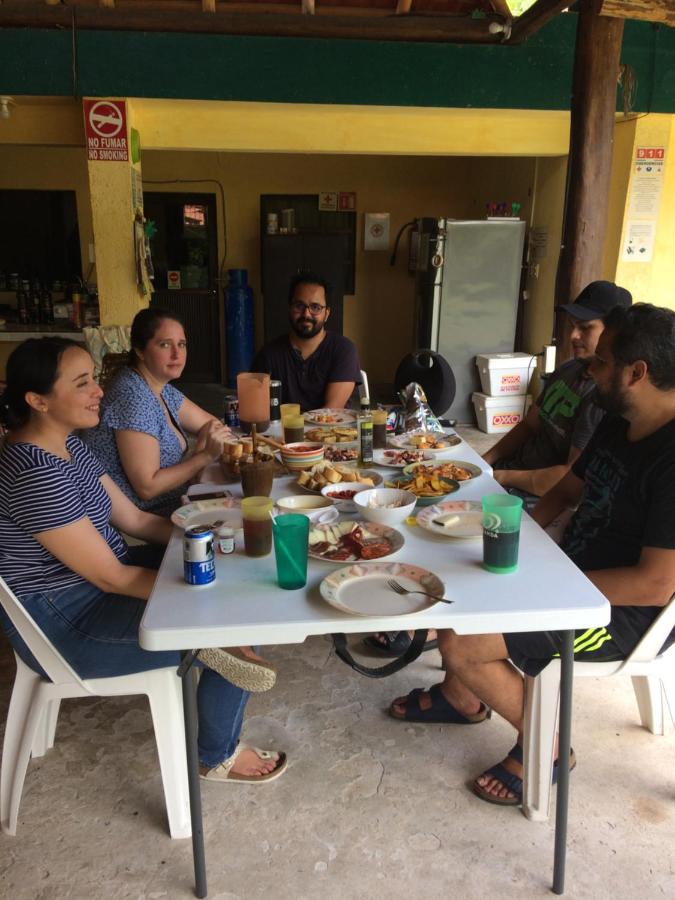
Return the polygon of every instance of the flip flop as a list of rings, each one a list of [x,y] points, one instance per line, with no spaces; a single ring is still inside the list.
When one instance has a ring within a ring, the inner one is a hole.
[[[480,799],[495,805],[510,806],[522,806],[523,779],[507,770],[500,761],[482,774],[496,778],[504,787],[514,795],[513,797],[500,797],[493,794],[474,780],[471,786],[472,790]],[[508,753],[508,757],[521,764],[523,763],[523,748],[517,743]],[[559,768],[559,761],[555,760],[553,765],[552,784],[556,784],[558,780]],[[576,767],[576,757],[573,749],[570,749],[570,772]]]
[[[473,715],[465,716],[449,703],[441,691],[441,684],[436,684],[429,689],[429,694],[431,698],[431,707],[423,710],[420,705],[420,699],[423,689],[415,689],[408,694],[406,698],[405,714],[402,716],[394,712],[393,703],[389,709],[389,714],[397,720],[413,722],[468,725],[477,724],[491,717],[491,710],[482,702],[479,712]]]
[[[200,779],[208,781],[256,784],[261,784],[270,782],[281,776],[287,767],[287,757],[285,753],[279,751],[276,768],[264,775],[242,775],[231,771],[238,756],[245,750],[253,750],[260,759],[265,761],[274,759],[274,751],[265,750],[243,743],[239,743],[233,754],[227,759],[203,774],[200,773]]]
[[[397,632],[379,632],[380,639],[376,636],[369,636],[364,639],[364,644],[371,649],[375,650],[382,655],[392,657],[397,657],[403,654],[409,646],[412,640],[407,631],[401,631]],[[437,639],[433,639],[425,642],[422,653],[432,649],[437,649],[438,643]]]
[[[277,675],[275,668],[271,663],[261,659],[256,660],[247,656],[241,648],[207,648],[199,651],[196,658],[209,668],[217,672],[232,684],[248,692],[263,692],[269,690],[274,686]]]

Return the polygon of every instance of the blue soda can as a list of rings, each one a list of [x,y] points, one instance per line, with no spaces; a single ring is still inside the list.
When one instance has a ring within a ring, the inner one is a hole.
[[[184,579],[187,584],[196,585],[202,585],[211,583],[215,581],[214,536],[211,529],[203,526],[194,526],[185,530],[183,545],[184,567]]]
[[[238,399],[234,397],[229,397],[225,399],[224,418],[224,423],[231,428],[237,428],[240,426],[239,411],[239,406]]]

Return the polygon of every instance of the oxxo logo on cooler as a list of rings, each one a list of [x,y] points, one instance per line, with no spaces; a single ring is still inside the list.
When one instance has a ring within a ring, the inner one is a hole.
[[[501,376],[501,390],[504,392],[519,392],[521,385],[521,376],[518,374],[505,374]]]
[[[497,427],[512,426],[517,424],[521,421],[521,417],[519,413],[501,413],[493,415],[492,420],[492,426]]]

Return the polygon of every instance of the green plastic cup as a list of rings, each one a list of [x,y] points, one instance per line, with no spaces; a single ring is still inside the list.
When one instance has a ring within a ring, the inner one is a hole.
[[[275,518],[273,522],[273,537],[277,571],[277,582],[282,589],[295,590],[305,586],[307,578],[308,542],[310,520],[307,516],[299,514],[285,514]]]
[[[483,521],[483,548],[484,554],[483,565],[486,570],[498,574],[508,574],[516,571],[518,566],[519,536],[523,502],[521,498],[507,494],[493,494],[482,497]]]

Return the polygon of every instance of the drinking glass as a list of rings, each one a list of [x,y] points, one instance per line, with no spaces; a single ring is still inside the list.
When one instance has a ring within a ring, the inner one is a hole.
[[[295,415],[290,415],[282,416],[282,423],[284,435],[284,444],[304,441],[304,415]]]
[[[266,497],[249,497],[243,499],[241,505],[244,535],[244,547],[246,555],[252,557],[260,557],[270,554],[272,547],[272,513],[273,501]]]
[[[310,520],[307,516],[299,514],[288,514],[274,518],[273,523],[273,535],[277,572],[277,582],[282,589],[294,590],[305,586],[307,574],[308,546],[308,540]]]
[[[486,570],[498,574],[514,573],[518,567],[519,537],[523,503],[522,498],[508,494],[493,494],[482,497],[483,521],[483,565]]]
[[[373,428],[373,449],[382,449],[386,448],[387,418],[388,414],[386,410],[372,410]]]

